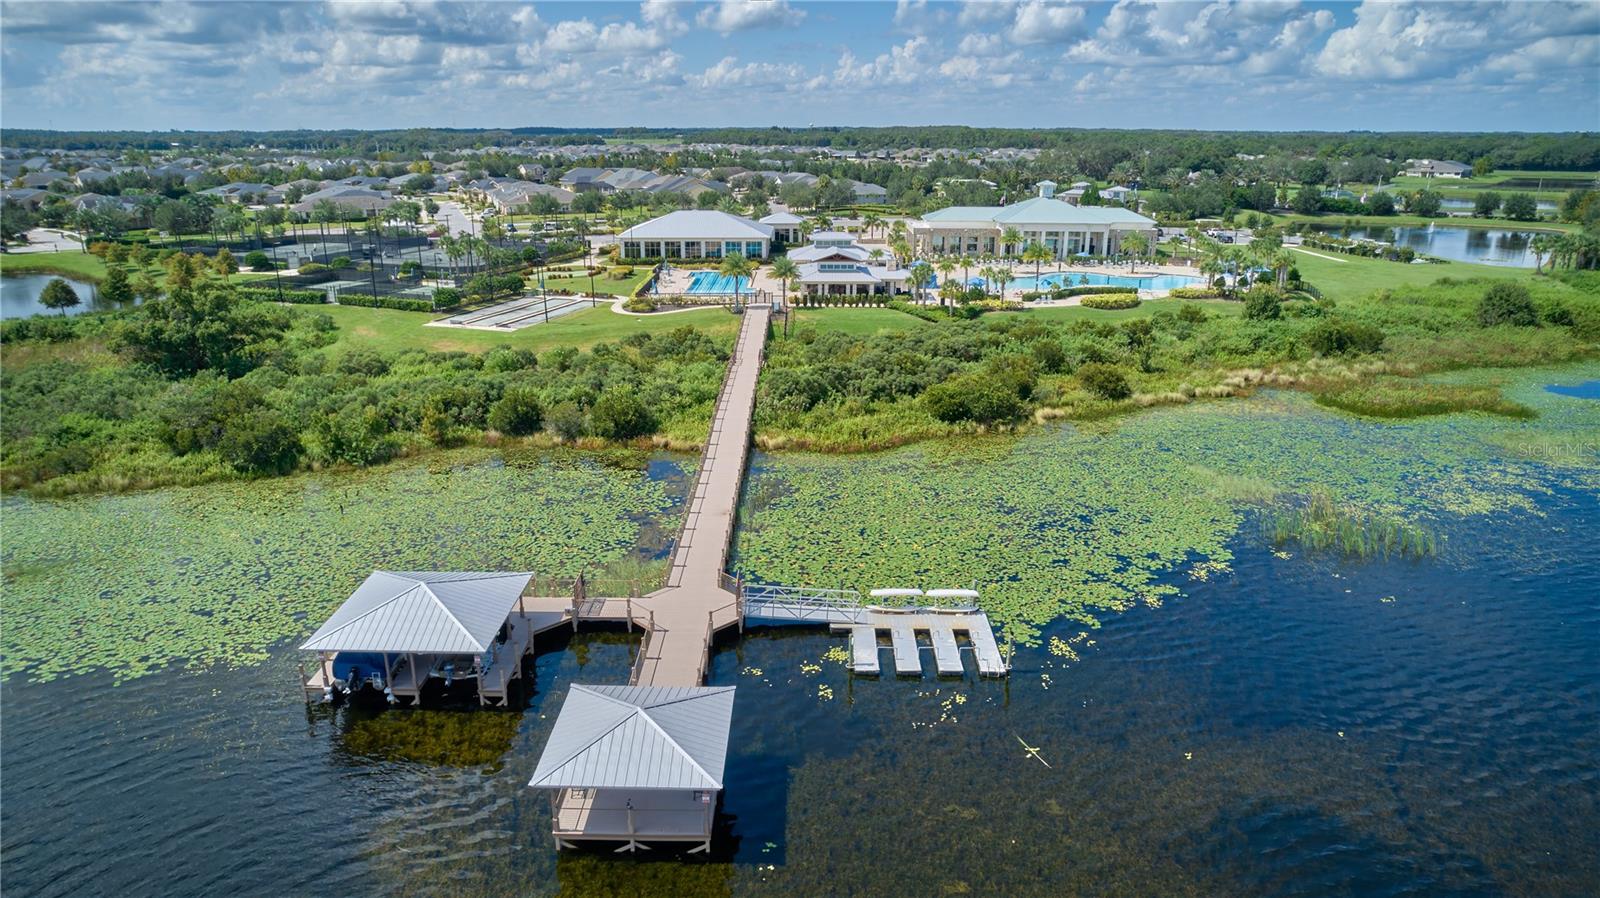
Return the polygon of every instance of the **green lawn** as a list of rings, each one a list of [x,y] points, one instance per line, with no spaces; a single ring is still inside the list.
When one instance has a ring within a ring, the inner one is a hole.
[[[99,257],[78,251],[48,253],[0,254],[0,271],[13,274],[58,274],[83,280],[98,281],[106,276],[106,267]]]
[[[1337,300],[1362,296],[1378,289],[1403,285],[1429,284],[1446,276],[1458,279],[1485,277],[1515,280],[1530,279],[1536,276],[1531,269],[1491,266],[1457,262],[1442,264],[1407,264],[1340,254],[1321,250],[1304,250],[1290,248],[1301,276],[1328,297]],[[1316,252],[1331,258],[1314,257],[1310,252]]]
[[[646,267],[635,268],[635,273],[629,277],[620,280],[614,279],[608,273],[595,277],[593,281],[593,290],[598,293],[620,296],[628,296],[649,277],[651,270]],[[589,293],[592,283],[586,274],[582,274],[580,268],[580,275],[572,277],[558,277],[547,273],[544,279],[547,290],[565,289],[574,292]],[[537,284],[537,278],[532,278],[529,284]]]
[[[722,308],[657,316],[632,316],[617,314],[604,306],[564,316],[550,322],[503,333],[457,328],[425,327],[427,322],[439,316],[427,313],[329,305],[308,308],[331,315],[338,327],[339,339],[333,348],[334,353],[357,345],[388,353],[411,349],[481,352],[500,345],[525,347],[538,351],[563,346],[584,348],[600,342],[615,341],[637,332],[657,333],[689,325],[717,334],[732,337],[739,319]]]
[[[929,322],[893,309],[870,308],[798,308],[794,310],[793,326],[811,325],[820,331],[835,331],[858,336],[873,335],[879,333],[904,331],[924,326]]]

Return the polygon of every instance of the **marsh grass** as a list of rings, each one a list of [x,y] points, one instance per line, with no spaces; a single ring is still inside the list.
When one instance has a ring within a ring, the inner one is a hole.
[[[1480,412],[1518,419],[1531,419],[1537,416],[1533,409],[1505,398],[1496,386],[1448,384],[1393,377],[1381,377],[1316,394],[1318,404],[1370,417],[1400,419],[1464,412]]]
[[[1437,555],[1437,537],[1425,528],[1336,501],[1329,492],[1318,490],[1312,492],[1303,506],[1271,511],[1262,517],[1265,535],[1277,546],[1295,541],[1309,550],[1338,552],[1355,558],[1392,557],[1422,559]]]
[[[353,755],[387,761],[399,760],[431,765],[468,768],[489,766],[498,771],[501,760],[510,749],[521,722],[520,714],[490,712],[467,714],[447,709],[410,709],[402,712],[393,711],[355,720],[344,735],[344,748]]]

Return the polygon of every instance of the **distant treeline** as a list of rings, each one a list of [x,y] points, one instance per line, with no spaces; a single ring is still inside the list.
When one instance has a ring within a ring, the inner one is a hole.
[[[904,127],[738,128],[666,129],[627,128],[575,129],[562,128],[353,130],[102,132],[6,130],[2,140],[7,147],[35,148],[171,150],[173,144],[203,150],[237,149],[259,145],[327,154],[374,157],[385,152],[398,155],[512,144],[527,140],[546,145],[568,145],[613,140],[672,138],[692,142],[814,146],[867,151],[880,149],[1009,147],[1063,150],[1123,161],[1133,159],[1155,146],[1189,159],[1215,160],[1214,171],[1237,155],[1314,155],[1332,158],[1363,157],[1448,159],[1469,162],[1485,157],[1497,169],[1600,171],[1600,133],[1287,132],[1158,130],[976,128],[963,126],[908,126]]]

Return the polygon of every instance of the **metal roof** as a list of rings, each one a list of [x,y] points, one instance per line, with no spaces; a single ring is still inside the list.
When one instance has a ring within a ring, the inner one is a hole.
[[[657,687],[572,685],[529,785],[539,788],[722,789],[735,687]]]
[[[442,572],[373,572],[315,633],[300,648],[311,651],[353,651],[405,653],[476,654],[486,651],[529,583],[532,573]]]
[[[1029,225],[1101,225],[1114,224],[1154,226],[1153,220],[1124,208],[1101,206],[1077,206],[1058,199],[1043,197],[1035,197],[1003,207],[955,206],[930,212],[922,217],[925,222],[992,222],[998,224]]]
[[[746,218],[715,210],[682,210],[672,212],[629,228],[618,235],[620,239],[771,239],[773,232],[772,226],[763,225]]]

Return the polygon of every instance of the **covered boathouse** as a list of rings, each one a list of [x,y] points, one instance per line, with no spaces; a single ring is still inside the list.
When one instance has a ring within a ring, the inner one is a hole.
[[[430,679],[450,686],[459,681],[474,681],[483,704],[503,704],[511,682],[521,676],[521,659],[534,632],[560,623],[563,616],[521,613],[521,601],[533,574],[494,572],[373,572],[300,648],[317,654],[316,669],[304,683],[308,700],[327,700],[368,687],[382,691],[390,702],[417,701]]]
[[[551,793],[553,830],[559,848],[573,848],[580,841],[623,842],[618,851],[633,851],[650,843],[672,842],[696,844],[688,853],[709,851],[722,784],[736,687],[581,685],[572,685],[529,785]]]

